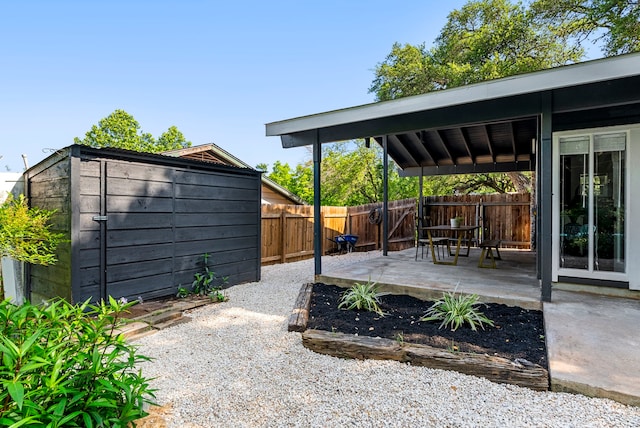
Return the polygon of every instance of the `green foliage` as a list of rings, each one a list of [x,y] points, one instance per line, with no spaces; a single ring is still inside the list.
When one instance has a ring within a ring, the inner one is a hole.
[[[118,335],[115,329],[124,322],[119,315],[134,303],[123,304],[110,297],[109,303],[72,305],[63,300],[55,300],[43,307],[27,304],[16,306],[7,301],[0,301],[0,426],[24,426],[59,427],[66,426],[99,427],[105,426],[128,427],[133,421],[147,415],[143,408],[153,398],[153,392],[136,365],[150,359],[137,353],[135,347],[126,343],[122,335]]]
[[[271,180],[282,186],[309,204],[313,204],[313,171],[310,162],[303,164],[298,164],[295,169],[291,168],[288,163],[283,163],[276,161],[273,166],[271,172],[266,176]],[[267,164],[259,165],[263,170],[267,170]]]
[[[390,53],[384,61],[376,66],[374,79],[369,91],[376,94],[376,99],[381,101],[419,94],[552,67],[577,61],[583,56],[583,50],[577,45],[571,43],[568,37],[554,30],[550,24],[539,22],[534,14],[520,4],[512,4],[507,0],[478,0],[469,2],[460,9],[451,12],[432,49],[427,50],[423,44],[418,46],[394,44]]]
[[[84,139],[74,138],[74,143],[99,148],[109,147],[143,152],[156,153],[170,150],[179,149],[191,146],[191,142],[187,141],[182,133],[173,125],[156,140],[151,134],[142,132],[140,125],[134,118],[134,117],[125,111],[117,109],[107,117],[102,119],[87,132]]]
[[[543,24],[549,25],[555,33],[563,37],[575,37],[579,44],[602,42],[601,50],[607,56],[611,56],[640,51],[640,5],[639,1],[621,0],[536,0],[531,3],[531,8],[536,17]]]
[[[179,285],[176,295],[176,297],[180,298],[184,298],[188,297],[191,293],[187,288],[180,286]]]
[[[213,299],[219,301],[223,301],[227,298],[221,290],[221,288],[228,283],[228,277],[224,277],[218,278],[217,274],[211,269],[209,267],[209,261],[210,255],[207,253],[203,254],[202,271],[194,274],[194,280],[192,284],[192,293],[199,295],[209,295]]]
[[[382,182],[383,178],[382,159],[382,151],[379,145],[374,142],[368,149],[362,139],[357,141],[328,144],[323,146],[323,160],[321,172],[321,204],[327,206],[353,206],[382,201]],[[311,162],[297,166],[294,172],[288,165],[276,162],[271,173],[266,176],[300,197],[309,204],[313,204],[313,174]],[[395,200],[415,197],[418,193],[418,181],[416,177],[400,178],[392,161],[390,162],[389,179],[389,200]],[[267,169],[264,164],[258,166]],[[359,183],[355,187],[352,183]]]
[[[584,51],[565,37],[550,30],[550,26],[537,23],[533,14],[521,4],[513,4],[508,0],[478,0],[468,2],[460,9],[450,13],[447,22],[436,40],[432,56],[437,68],[441,71],[438,84],[440,88],[449,88],[553,67],[579,61]]]
[[[442,321],[440,328],[450,326],[452,331],[454,331],[464,324],[468,324],[472,330],[476,331],[478,325],[484,330],[484,324],[492,326],[494,325],[493,321],[489,319],[481,312],[477,308],[478,304],[478,295],[458,295],[454,292],[444,293],[443,298],[436,301],[427,311],[420,321]]]
[[[0,207],[0,255],[10,257],[16,260],[34,264],[49,265],[56,262],[55,251],[58,245],[64,238],[63,234],[52,232],[49,221],[54,212],[36,208],[29,208],[24,194],[15,199],[10,193],[7,199]]]
[[[370,311],[378,314],[384,317],[384,313],[379,305],[379,298],[388,293],[382,293],[378,291],[375,282],[368,281],[367,283],[363,284],[357,283],[343,293],[338,306],[339,308],[346,307],[347,310],[353,310],[353,309]]]
[[[378,101],[390,100],[433,91],[439,88],[443,82],[439,82],[438,71],[429,51],[426,48],[424,43],[416,46],[408,44],[402,45],[396,42],[392,47],[391,51],[383,62],[378,64],[375,70],[376,76],[368,92],[375,92]]]

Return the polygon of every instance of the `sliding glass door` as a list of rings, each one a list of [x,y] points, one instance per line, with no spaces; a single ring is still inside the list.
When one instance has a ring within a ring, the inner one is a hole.
[[[579,276],[586,276],[590,273],[605,272],[626,273],[625,234],[626,149],[628,137],[628,132],[603,132],[562,137],[557,139],[559,191],[557,196],[556,215],[558,222],[559,238],[557,242],[558,271],[571,270]]]

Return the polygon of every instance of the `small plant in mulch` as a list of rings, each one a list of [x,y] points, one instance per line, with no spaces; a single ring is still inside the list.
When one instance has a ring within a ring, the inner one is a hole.
[[[346,291],[342,296],[338,308],[346,307],[349,310],[364,310],[376,313],[384,317],[384,313],[380,307],[380,297],[389,293],[380,293],[376,286],[376,283],[369,280],[367,283],[363,284],[357,283]]]
[[[484,330],[484,324],[494,327],[494,322],[477,309],[479,304],[477,294],[467,295],[456,295],[455,290],[453,292],[444,293],[442,298],[434,302],[421,319],[421,321],[442,321],[439,328],[450,326],[451,330],[455,331],[464,324],[468,324],[473,331],[477,330],[478,325]]]

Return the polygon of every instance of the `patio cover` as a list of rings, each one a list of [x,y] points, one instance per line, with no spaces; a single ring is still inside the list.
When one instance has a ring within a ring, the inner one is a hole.
[[[438,175],[459,173],[501,172],[531,170],[538,171],[537,189],[538,235],[551,236],[552,153],[551,146],[552,131],[629,123],[640,116],[640,53],[592,61],[389,101],[376,103],[265,124],[267,136],[280,136],[284,148],[312,145],[314,157],[315,203],[319,218],[321,144],[363,138],[373,138],[395,162],[404,176]],[[538,239],[538,275],[541,280],[543,300],[551,300],[551,239]],[[321,273],[319,250],[316,250],[316,274]],[[386,240],[386,200],[383,218],[383,236]],[[316,242],[320,241],[321,227],[317,221]],[[386,253],[386,241],[382,249]]]

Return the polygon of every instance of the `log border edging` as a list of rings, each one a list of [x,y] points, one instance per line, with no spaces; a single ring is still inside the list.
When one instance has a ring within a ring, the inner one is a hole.
[[[289,319],[288,331],[302,332],[303,346],[317,353],[343,358],[393,360],[417,366],[456,371],[465,374],[482,377],[498,383],[508,383],[540,391],[549,390],[549,372],[537,364],[525,365],[501,357],[463,352],[452,352],[442,349],[420,344],[402,343],[389,339],[355,335],[311,329],[307,329],[313,283],[307,283],[302,286]]]
[[[288,329],[289,332],[304,332],[307,328],[311,296],[312,293],[313,283],[306,283],[301,288],[295,303],[293,311],[289,318]]]
[[[470,375],[482,377],[498,383],[508,383],[540,391],[549,390],[549,385],[548,371],[539,365],[523,365],[501,357],[479,354],[460,352],[452,352],[442,349],[420,344],[402,343],[389,339],[361,336],[310,329],[303,332],[302,337],[303,345],[314,352],[343,358],[392,360],[435,369],[451,370]]]

